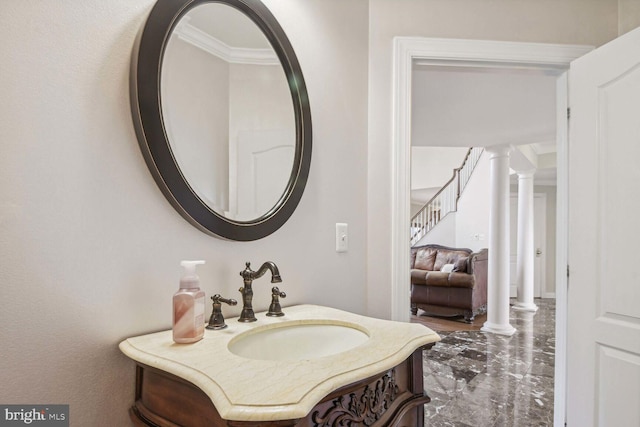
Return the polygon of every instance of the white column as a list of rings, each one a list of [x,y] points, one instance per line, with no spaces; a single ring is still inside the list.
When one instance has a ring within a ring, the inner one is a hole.
[[[490,206],[488,280],[487,320],[480,331],[506,335],[512,335],[516,330],[509,324],[509,250],[509,225],[510,221],[509,212],[510,197],[509,192],[509,147],[492,147],[487,149],[490,163]]]
[[[531,170],[530,171],[518,172],[518,195],[517,242],[517,301],[514,307],[517,310],[535,312],[538,308],[534,303],[534,272],[535,256],[534,233],[534,193],[533,178],[535,171]]]

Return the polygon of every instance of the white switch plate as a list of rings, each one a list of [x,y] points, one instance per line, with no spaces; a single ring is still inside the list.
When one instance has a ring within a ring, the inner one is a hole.
[[[345,223],[336,223],[336,252],[347,252],[348,248],[348,225]]]

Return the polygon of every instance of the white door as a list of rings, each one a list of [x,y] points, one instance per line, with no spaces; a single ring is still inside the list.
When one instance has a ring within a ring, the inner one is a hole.
[[[571,64],[569,86],[571,115],[569,126],[569,259],[570,272],[568,298],[567,426],[572,427],[601,426],[605,427],[640,426],[640,270],[638,250],[640,231],[637,218],[640,214],[640,29],[637,29],[578,59]]]
[[[535,253],[534,266],[534,297],[537,298],[545,297],[545,290],[547,289],[546,276],[546,215],[546,195],[542,194],[534,195],[534,249]]]
[[[234,195],[237,199],[237,211],[234,215],[234,219],[245,221],[257,219],[268,212],[275,206],[287,187],[293,165],[295,150],[293,143],[283,143],[283,141],[293,141],[287,130],[242,130],[238,134],[236,189],[230,190],[230,195]]]
[[[534,249],[535,253],[534,266],[534,298],[539,298],[544,297],[547,292],[546,281],[546,194],[535,193],[534,196]],[[517,235],[518,195],[511,195],[510,204],[510,298],[517,298]]]

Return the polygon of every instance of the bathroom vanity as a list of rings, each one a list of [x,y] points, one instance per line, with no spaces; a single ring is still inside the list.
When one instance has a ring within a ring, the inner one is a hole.
[[[436,333],[421,325],[375,319],[325,307],[310,305],[286,307],[286,315],[278,318],[257,314],[258,322],[243,323],[228,318],[228,328],[216,331],[207,330],[204,339],[194,344],[174,344],[170,330],[127,339],[120,344],[121,350],[136,362],[135,401],[130,411],[131,419],[139,426],[332,426],[340,425],[410,427],[423,426],[424,404],[430,401],[423,388],[422,350],[440,340]]]

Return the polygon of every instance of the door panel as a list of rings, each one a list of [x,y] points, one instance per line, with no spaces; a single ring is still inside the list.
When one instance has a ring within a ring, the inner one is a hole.
[[[605,345],[599,347],[598,359],[602,378],[607,379],[600,383],[598,393],[601,397],[598,410],[601,415],[599,426],[636,426],[640,417],[640,405],[638,405],[638,396],[640,396],[640,357]],[[619,387],[619,380],[623,380],[625,387]],[[635,404],[630,404],[630,397],[635,400]]]
[[[247,130],[238,132],[237,188],[230,190],[230,194],[235,194],[237,198],[237,211],[233,218],[240,220],[252,220],[260,217],[271,210],[283,194],[291,175],[291,166],[294,160],[295,148],[294,144],[285,144],[281,143],[290,139],[286,130],[268,130]]]
[[[640,426],[640,292],[640,269],[636,267],[637,245],[640,235],[637,219],[640,208],[640,115],[640,28],[627,34],[573,62],[570,71],[570,105],[571,109],[569,155],[569,258],[570,272],[568,300],[567,426]]]

